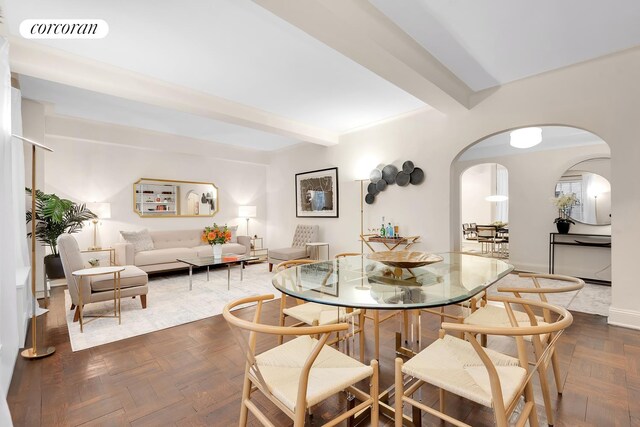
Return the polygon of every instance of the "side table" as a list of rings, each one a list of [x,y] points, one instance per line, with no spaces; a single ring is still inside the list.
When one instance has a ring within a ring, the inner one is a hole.
[[[327,259],[328,261],[330,256],[329,247],[329,243],[325,242],[312,242],[310,243],[305,243],[306,247],[310,247],[313,248],[313,259],[318,260],[320,260],[320,251],[319,247],[326,246],[327,255]]]
[[[81,251],[81,253],[105,252],[109,252],[109,258],[110,266],[115,266],[116,264],[115,249],[110,247],[106,247],[108,248],[89,249]]]
[[[124,267],[116,266],[110,266],[108,267],[100,267],[90,268],[74,271],[72,274],[75,278],[76,291],[78,296],[79,302],[78,306],[79,314],[80,331],[83,332],[83,306],[81,288],[83,278],[107,274],[113,274],[114,278],[114,316],[86,316],[89,317],[111,317],[118,318],[119,325],[121,322],[121,290],[120,273],[126,269]]]
[[[254,262],[264,262],[268,260],[268,249],[264,247],[263,242],[263,237],[251,237],[251,248],[248,254],[250,256],[259,258]]]

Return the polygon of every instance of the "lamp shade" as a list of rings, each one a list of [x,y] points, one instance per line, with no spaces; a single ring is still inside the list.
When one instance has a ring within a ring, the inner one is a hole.
[[[256,206],[239,206],[238,212],[238,216],[242,218],[252,218],[256,217],[257,213],[257,209]]]
[[[86,207],[96,215],[100,219],[107,219],[111,218],[111,204],[107,202],[90,202],[86,203]]]
[[[538,127],[531,127],[529,128],[523,128],[515,130],[510,133],[510,145],[516,148],[529,148],[534,146],[542,142],[542,129]]]

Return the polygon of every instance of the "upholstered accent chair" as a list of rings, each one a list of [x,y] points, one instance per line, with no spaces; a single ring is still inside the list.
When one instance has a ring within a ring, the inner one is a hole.
[[[276,249],[270,249],[268,262],[270,273],[273,269],[273,265],[286,261],[309,258],[310,254],[309,249],[306,245],[307,243],[318,242],[318,237],[319,227],[316,225],[303,225],[299,224],[296,228],[291,247]]]
[[[77,242],[74,237],[68,234],[63,234],[57,239],[58,247],[72,303],[72,309],[75,308],[74,321],[78,321],[80,312],[78,295],[81,291],[83,306],[89,303],[113,300],[114,278],[112,274],[99,275],[83,280],[81,289],[77,289],[77,281],[72,272],[86,268]],[[121,298],[140,296],[142,308],[146,308],[148,288],[148,278],[147,273],[132,265],[126,265],[120,276]]]

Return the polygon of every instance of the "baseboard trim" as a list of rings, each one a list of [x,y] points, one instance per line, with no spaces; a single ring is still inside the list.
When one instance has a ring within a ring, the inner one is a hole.
[[[608,324],[627,328],[640,330],[640,311],[622,309],[611,307],[610,306],[609,311]]]

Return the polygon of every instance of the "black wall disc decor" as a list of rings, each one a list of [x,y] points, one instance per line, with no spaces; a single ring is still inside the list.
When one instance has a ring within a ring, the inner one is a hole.
[[[385,166],[381,169],[377,168],[372,170],[370,174],[370,182],[367,188],[367,194],[364,201],[368,204],[373,204],[378,194],[386,189],[388,185],[396,184],[401,187],[412,185],[418,185],[424,182],[425,178],[425,173],[421,168],[415,167],[413,161],[405,161],[402,166],[402,170],[399,171],[397,167],[391,164]]]

